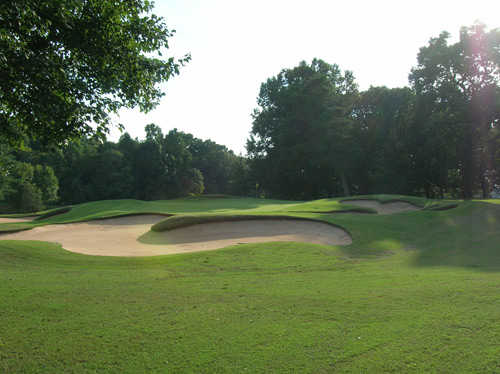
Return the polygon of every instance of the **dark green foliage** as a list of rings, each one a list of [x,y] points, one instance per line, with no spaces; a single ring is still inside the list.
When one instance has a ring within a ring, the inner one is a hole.
[[[488,197],[492,175],[497,173],[494,162],[494,155],[496,151],[493,138],[500,119],[500,29],[488,31],[483,24],[476,24],[470,27],[461,29],[459,42],[448,45],[449,33],[443,32],[439,37],[431,39],[428,46],[421,48],[418,57],[418,66],[411,70],[410,80],[418,96],[417,116],[422,127],[432,127],[431,131],[437,134],[441,143],[434,144],[436,164],[446,165],[450,154],[457,150],[455,165],[463,179],[463,193],[465,198],[471,198],[477,185],[481,188],[483,197]],[[447,176],[444,170],[441,175]]]
[[[7,203],[15,210],[21,212],[34,212],[42,210],[45,204],[53,202],[57,199],[58,181],[52,169],[48,166],[34,165],[25,162],[13,161],[8,168],[7,171],[9,177],[5,189],[4,197]]]
[[[10,147],[0,141],[0,201],[4,200],[8,194],[10,189],[10,186],[12,182],[12,176],[10,170],[14,161],[14,158],[10,152]]]
[[[487,31],[485,25],[478,24],[461,29],[459,42],[448,46],[449,34],[445,32],[421,49],[418,55],[418,64],[410,74],[411,88],[373,87],[358,94],[351,74],[342,75],[336,65],[329,65],[320,60],[314,60],[310,66],[304,63],[292,69],[287,69],[262,84],[258,99],[259,108],[255,111],[252,131],[247,144],[250,168],[255,196],[267,195],[285,198],[302,199],[355,194],[390,193],[424,195],[428,197],[471,197],[480,190],[484,198],[490,194],[493,184],[500,184],[500,132],[500,29]]]
[[[186,194],[191,194],[198,195],[204,193],[204,179],[202,173],[197,169],[188,169],[181,178],[182,191]]]
[[[42,197],[42,193],[40,189],[32,183],[26,181],[21,183],[16,186],[17,191],[11,197],[11,204],[13,204],[17,211],[22,212],[34,212],[42,210],[44,207]]]
[[[53,169],[49,166],[36,165],[34,169],[33,179],[33,183],[39,188],[42,194],[42,200],[47,203],[55,202],[58,198],[58,188],[59,190],[58,180],[54,173]]]
[[[209,140],[204,141],[175,129],[163,135],[161,128],[154,124],[148,124],[146,128],[146,139],[142,141],[131,138],[128,133],[123,134],[117,144],[94,138],[86,138],[70,141],[59,147],[46,147],[33,140],[24,149],[0,148],[0,161],[5,159],[5,164],[0,164],[4,176],[0,181],[0,195],[10,191],[14,174],[7,172],[18,162],[33,166],[33,175],[29,178],[42,191],[42,198],[45,203],[53,203],[57,198],[58,187],[60,198],[59,203],[72,204],[97,200],[135,198],[145,200],[165,199],[206,192],[218,194],[233,193],[244,195],[252,189],[247,188],[249,177],[245,160],[224,147]]]
[[[48,142],[61,141],[71,137],[94,133],[103,135],[109,127],[109,112],[115,112],[121,107],[138,107],[144,111],[152,110],[162,95],[159,85],[178,73],[180,65],[189,60],[189,56],[179,60],[162,57],[161,52],[168,47],[168,40],[174,33],[166,27],[163,19],[150,13],[153,7],[152,2],[145,0],[123,1],[99,0],[82,1],[64,0],[15,0],[0,2],[0,17],[2,24],[0,31],[0,133],[3,138],[20,143],[25,135]],[[92,122],[98,125],[96,129],[92,128]]]
[[[310,65],[303,62],[295,68],[283,70],[275,77],[269,79],[261,85],[258,101],[259,108],[255,110],[251,136],[247,143],[247,149],[255,172],[262,187],[273,196],[297,199],[308,199],[329,196],[337,189],[343,189],[344,193],[350,193],[345,175],[351,164],[350,150],[353,142],[349,130],[352,125],[350,115],[357,90],[352,74],[348,71],[342,73],[338,66],[328,64],[321,60],[314,59]]]
[[[352,136],[357,140],[351,151],[355,160],[354,167],[350,174],[357,193],[363,194],[380,193],[413,193],[419,180],[413,175],[414,169],[413,165],[414,161],[413,151],[410,145],[412,140],[410,134],[413,118],[415,97],[413,92],[407,88],[370,87],[367,91],[360,93],[353,110],[355,120]]]

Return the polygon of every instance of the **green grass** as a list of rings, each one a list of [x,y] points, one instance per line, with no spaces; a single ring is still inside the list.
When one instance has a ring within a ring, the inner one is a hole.
[[[460,201],[456,200],[444,200],[428,199],[420,197],[413,196],[399,195],[386,195],[381,194],[377,195],[363,195],[355,196],[341,199],[339,200],[347,203],[351,200],[375,200],[383,204],[388,203],[400,201],[409,203],[415,206],[423,209],[438,210],[444,210],[457,207]]]
[[[271,243],[239,245],[220,250],[179,255],[138,258],[95,257],[70,253],[53,244],[38,242],[0,241],[0,372],[11,373],[103,373],[131,373],[146,372],[169,373],[332,373],[390,372],[395,373],[500,373],[500,298],[500,206],[481,202],[463,202],[455,209],[443,211],[424,210],[384,216],[310,213],[309,207],[300,216],[323,220],[345,227],[353,236],[353,244],[344,248],[297,243]],[[298,203],[231,199],[212,201],[169,201],[151,203],[128,201],[92,203],[74,207],[67,219],[99,216],[99,204],[103,215],[134,210],[155,211],[159,205],[168,213],[232,213],[271,214],[301,208]],[[336,202],[320,201],[318,207],[335,206]],[[62,219],[60,215],[47,220]]]
[[[323,221],[321,220],[308,217],[304,217],[304,215],[287,215],[265,214],[256,215],[242,214],[234,215],[236,214],[205,214],[191,215],[185,214],[183,215],[177,215],[169,217],[151,226],[151,231],[159,232],[171,230],[184,227],[192,226],[198,224],[221,222],[226,222],[243,221],[268,219],[269,220],[304,220]]]
[[[172,200],[152,201],[145,201],[129,199],[100,201],[81,204],[72,207],[67,213],[53,215],[66,207],[38,213],[49,213],[45,219],[45,215],[32,222],[11,224],[0,224],[0,232],[18,229],[23,230],[42,225],[78,222],[137,214],[162,214],[166,215],[203,214],[246,215],[273,214],[282,214],[287,215],[300,213],[323,212],[361,212],[370,213],[374,210],[339,203],[339,199],[325,199],[308,202],[297,202],[265,199],[229,197],[225,196],[212,198],[202,197],[192,197]],[[19,217],[22,215],[6,215],[6,217]]]
[[[494,204],[500,205],[500,199],[487,199],[485,200],[477,200],[477,201],[489,203]]]

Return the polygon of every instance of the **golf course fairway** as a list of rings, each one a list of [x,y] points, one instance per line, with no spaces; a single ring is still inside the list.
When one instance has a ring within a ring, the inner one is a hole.
[[[154,247],[158,236],[199,225],[249,222],[276,222],[278,216],[290,223],[302,221],[319,222],[344,230],[353,242],[347,245],[327,245],[292,241],[237,244],[216,250],[144,257],[96,256],[70,252],[59,244],[33,240],[6,240],[10,234],[0,235],[0,373],[135,373],[140,372],[163,373],[358,373],[362,372],[423,373],[436,372],[443,373],[500,372],[500,204],[496,201],[440,202],[405,196],[377,195],[354,198],[388,203],[396,201],[411,203],[416,209],[390,214],[376,214],[373,208],[357,206],[341,199],[326,199],[304,202],[241,198],[210,199],[192,198],[159,201],[111,200],[75,205],[65,213],[38,220],[0,223],[0,231],[27,233],[57,225],[71,229],[73,224],[99,224],[127,216],[144,219],[161,213],[147,225],[159,230],[136,234],[139,243]]]

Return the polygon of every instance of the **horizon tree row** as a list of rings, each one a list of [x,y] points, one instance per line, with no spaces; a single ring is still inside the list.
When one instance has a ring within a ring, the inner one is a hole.
[[[500,29],[488,31],[484,25],[476,24],[460,30],[460,40],[454,44],[448,45],[450,34],[445,32],[420,49],[417,66],[412,69],[409,77],[410,87],[398,88],[374,87],[360,93],[350,70],[342,72],[337,65],[314,59],[310,65],[303,61],[295,68],[285,69],[262,84],[253,116],[253,126],[247,144],[247,148],[251,172],[264,196],[294,199],[308,199],[355,194],[387,193],[424,195],[428,197],[461,197],[469,199],[479,192],[486,198],[495,184],[500,184]]]
[[[0,147],[1,174],[10,178],[0,178],[0,201],[4,201],[10,209],[21,211],[34,211],[55,203],[62,204],[72,204],[98,200],[132,198],[146,200],[166,199],[204,193],[247,195],[252,189],[249,180],[248,167],[245,159],[236,155],[225,147],[210,140],[201,140],[192,135],[174,129],[163,135],[161,128],[154,124],[148,124],[146,128],[146,136],[144,140],[132,139],[128,133],[124,133],[117,143],[104,141],[98,138],[84,138],[59,146],[45,147],[42,143],[25,141],[29,146],[22,149],[12,148],[5,144]],[[37,181],[48,181],[43,184]]]

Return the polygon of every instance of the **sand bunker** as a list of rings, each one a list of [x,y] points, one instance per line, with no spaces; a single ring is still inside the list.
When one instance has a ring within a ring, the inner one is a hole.
[[[119,256],[146,256],[192,252],[217,249],[236,244],[281,241],[288,241],[307,242],[328,245],[346,245],[352,242],[348,232],[325,223],[302,220],[258,220],[201,224],[159,233],[149,231],[151,226],[166,217],[155,215],[141,215],[78,223],[38,227],[31,230],[0,236],[0,239],[11,240],[35,240],[60,243],[62,247],[69,251],[92,255]]]
[[[402,212],[419,210],[420,208],[406,202],[399,201],[395,202],[391,202],[382,204],[375,200],[347,200],[341,202],[347,204],[367,208],[371,208],[376,210],[378,214],[393,214]]]
[[[27,222],[31,221],[35,218],[37,218],[34,216],[32,217],[14,218],[1,218],[0,216],[0,223],[12,223]]]

